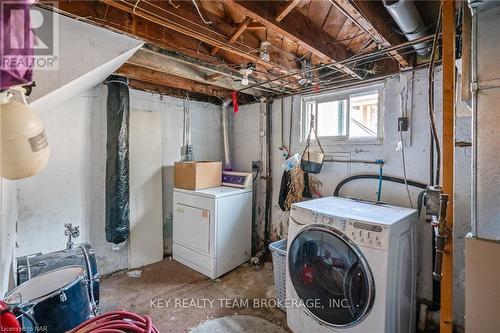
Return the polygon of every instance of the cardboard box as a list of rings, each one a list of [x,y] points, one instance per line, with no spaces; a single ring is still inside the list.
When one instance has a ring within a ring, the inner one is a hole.
[[[176,162],[174,165],[174,187],[178,188],[194,190],[202,189],[221,186],[222,176],[222,162],[200,161],[194,161],[192,162]]]

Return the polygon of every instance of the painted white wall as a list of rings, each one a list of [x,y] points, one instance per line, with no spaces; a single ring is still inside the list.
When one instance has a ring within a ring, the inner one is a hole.
[[[107,86],[100,84],[59,106],[42,114],[41,118],[45,125],[52,152],[47,168],[36,176],[18,182],[18,239],[19,247],[17,255],[24,255],[39,251],[46,252],[64,249],[66,240],[63,233],[64,223],[70,222],[80,226],[81,232],[78,242],[90,241],[94,248],[99,261],[102,275],[122,269],[128,268],[128,247],[113,251],[110,244],[106,242],[104,230],[105,212],[106,121],[106,108]],[[161,144],[162,160],[163,213],[164,218],[172,212],[172,204],[173,162],[180,160],[180,147],[182,143],[183,100],[134,90],[130,90],[131,110],[155,111],[160,113],[162,132]],[[192,112],[192,139],[196,159],[222,159],[220,115],[220,107],[209,103],[189,102]]]
[[[81,227],[80,240],[89,240],[89,221],[101,218],[99,212],[103,209],[104,175],[106,114],[95,107],[99,101],[99,89],[87,91],[57,107],[42,114],[41,119],[45,126],[51,149],[51,155],[47,167],[38,175],[18,181],[18,241],[19,247],[17,255],[24,255],[40,251],[45,252],[58,250],[65,247],[64,224],[70,222]]]
[[[17,187],[16,182],[0,178],[0,251],[0,299],[9,290],[13,283],[12,260],[15,254],[16,229],[17,211],[17,204],[16,195]]]

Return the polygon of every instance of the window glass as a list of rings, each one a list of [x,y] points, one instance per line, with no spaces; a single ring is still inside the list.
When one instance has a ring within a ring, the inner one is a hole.
[[[316,132],[319,138],[324,138],[334,140],[372,140],[381,139],[383,130],[381,127],[381,109],[380,88],[373,88],[362,91],[358,90],[351,93],[347,92],[332,93],[331,95],[321,95],[316,99],[313,95],[304,100],[301,118],[301,137],[304,142],[309,134],[311,118],[314,114]],[[315,139],[314,132],[310,139]]]
[[[359,95],[354,95],[350,97],[350,114],[349,133],[349,137],[377,137],[378,121],[378,91],[373,91],[371,92]]]
[[[318,103],[317,112],[317,132],[319,137],[336,136],[346,136],[346,118],[347,100],[339,100],[335,101],[320,103]]]

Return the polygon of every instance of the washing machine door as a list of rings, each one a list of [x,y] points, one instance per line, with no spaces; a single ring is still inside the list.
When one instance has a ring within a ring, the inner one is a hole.
[[[346,236],[335,228],[324,225],[311,225],[302,229],[292,241],[289,248],[288,257],[289,275],[294,289],[299,299],[297,306],[303,306],[306,312],[324,325],[341,328],[353,326],[359,323],[364,319],[371,309],[375,295],[374,280],[370,269],[360,249]]]

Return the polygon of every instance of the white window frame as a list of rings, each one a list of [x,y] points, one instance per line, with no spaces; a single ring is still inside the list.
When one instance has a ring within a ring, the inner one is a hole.
[[[321,143],[326,146],[338,144],[382,144],[384,135],[384,83],[378,83],[378,84],[345,90],[327,92],[320,94],[307,95],[302,98],[301,105],[300,130],[300,142],[304,144],[307,139],[310,123],[307,110],[308,105],[313,104],[315,109],[315,115],[317,115],[317,103],[332,102],[342,100],[347,100],[346,114],[346,134],[338,136],[320,136]],[[358,95],[362,95],[374,91],[378,91],[377,126],[377,137],[368,138],[366,137],[349,137],[350,111],[350,97]],[[317,122],[317,116],[315,116],[315,121]]]

